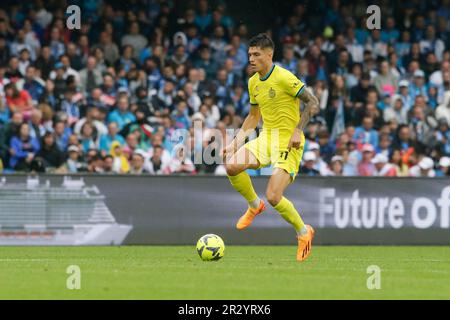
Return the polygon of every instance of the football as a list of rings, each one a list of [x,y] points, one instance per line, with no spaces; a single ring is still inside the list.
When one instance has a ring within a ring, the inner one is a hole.
[[[223,240],[218,236],[214,234],[208,234],[203,236],[198,240],[197,245],[197,251],[200,257],[204,261],[217,261],[221,259],[224,255],[225,246]]]

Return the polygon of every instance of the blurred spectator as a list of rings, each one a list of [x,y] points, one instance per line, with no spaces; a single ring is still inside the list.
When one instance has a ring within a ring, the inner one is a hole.
[[[16,85],[18,90],[24,90],[29,93],[35,105],[39,101],[41,97],[44,92],[44,88],[45,84],[43,80],[36,76],[36,68],[30,64],[26,69],[25,76],[23,79],[17,81]]]
[[[19,127],[18,133],[11,138],[10,147],[10,152],[11,156],[10,161],[10,167],[20,171],[26,171],[30,170],[32,161],[40,148],[39,141],[35,138],[31,138],[29,132],[29,125],[26,123],[22,123]]]
[[[362,159],[359,164],[358,167],[358,174],[361,176],[371,176],[373,175],[375,171],[375,167],[373,161],[372,163],[372,159],[374,155],[374,149],[372,145],[370,144],[364,144],[362,148]]]
[[[61,100],[60,105],[61,110],[67,115],[69,125],[71,125],[75,123],[79,120],[80,120],[80,109],[78,103],[74,100],[75,92],[69,89],[67,89],[64,94],[64,98]]]
[[[92,123],[90,122],[85,122],[81,128],[79,136],[79,141],[82,147],[83,152],[86,153],[91,149],[97,149],[98,147],[98,133],[96,129]]]
[[[136,116],[135,118],[134,114],[129,111],[129,105],[128,98],[123,96],[117,100],[117,109],[111,112],[108,117],[108,122],[116,122],[119,130],[122,130],[123,127],[129,123],[136,121]]]
[[[102,153],[106,155],[109,151],[111,148],[113,142],[116,141],[121,145],[119,146],[124,146],[125,144],[125,139],[119,134],[117,133],[119,132],[118,127],[116,122],[110,122],[108,125],[108,134],[106,134],[100,135],[99,144],[99,149]]]
[[[86,68],[82,69],[79,74],[80,78],[80,86],[82,92],[90,92],[97,87],[99,87],[103,82],[101,71],[97,67],[97,62],[95,57],[90,56],[87,61]]]
[[[375,155],[375,156],[371,161],[374,165],[374,171],[373,175],[376,176],[392,177],[397,176],[397,171],[394,165],[388,163],[388,157],[381,153],[379,153]]]
[[[444,119],[446,120],[449,125],[450,125],[450,92],[446,92],[443,103],[436,108],[435,115],[437,120]]]
[[[63,151],[67,149],[69,137],[72,133],[72,132],[71,128],[66,126],[66,122],[61,119],[59,119],[54,123],[53,128],[53,130],[56,143],[58,147],[61,151]]]
[[[169,162],[163,157],[163,153],[164,149],[161,146],[157,145],[153,148],[153,151],[151,156],[146,162],[146,169],[149,173],[154,175],[158,175],[166,173],[168,170]]]
[[[101,121],[99,120],[100,116],[100,112],[98,108],[96,106],[92,105],[90,107],[89,105],[86,114],[86,116],[82,118],[78,121],[76,123],[74,126],[74,133],[79,134],[81,133],[81,129],[84,124],[87,123],[92,123],[95,127],[99,134],[107,134],[107,128],[105,124]]]
[[[177,104],[176,110],[174,110],[172,114],[172,118],[175,122],[175,127],[178,129],[188,129],[190,126],[190,121],[188,117],[187,106],[186,102],[180,100]]]
[[[18,90],[14,83],[10,83],[5,86],[5,94],[6,100],[11,112],[15,112],[17,111],[22,113],[25,117],[29,117],[33,108],[32,99],[28,91],[24,90]]]
[[[145,155],[142,151],[140,153],[139,150],[132,154],[132,156],[130,164],[130,169],[129,173],[132,174],[141,174],[146,173],[146,171],[144,167]]]
[[[58,147],[55,141],[53,133],[48,132],[43,135],[40,146],[40,150],[35,155],[43,159],[44,165],[47,168],[57,168],[63,164],[64,159],[64,155]]]
[[[70,145],[67,150],[68,152],[68,157],[64,165],[65,165],[67,172],[72,173],[76,173],[84,171],[83,169],[85,169],[83,162],[80,161],[80,150],[78,146],[74,145]]]
[[[175,152],[175,156],[173,157],[168,165],[167,169],[168,169],[170,173],[175,173],[194,174],[195,172],[195,168],[193,162],[188,158],[186,153],[182,147]]]
[[[299,173],[303,175],[312,176],[319,176],[320,172],[316,169],[313,167],[315,167],[315,163],[317,159],[316,154],[312,151],[307,151],[303,156],[302,164]]]
[[[130,169],[129,163],[127,159],[123,153],[122,147],[118,141],[113,141],[111,144],[110,152],[109,153],[113,158],[113,165],[112,170],[117,173],[128,173]]]
[[[434,177],[436,174],[434,168],[433,170],[434,164],[433,160],[429,157],[423,157],[419,162],[418,164],[410,168],[409,172],[410,176],[415,177]]]
[[[380,71],[378,75],[374,78],[374,84],[376,88],[380,94],[385,93],[389,93],[387,94],[391,95],[397,91],[398,80],[396,76],[389,70],[389,65],[388,61],[385,60],[380,63]]]
[[[332,176],[342,176],[343,174],[343,157],[338,155],[334,155],[336,156],[333,156],[330,162],[330,171],[329,175]]]
[[[375,147],[378,145],[378,132],[374,129],[373,128],[373,118],[369,117],[365,117],[362,122],[362,126],[355,128],[355,132],[353,136],[353,140],[357,142],[357,143],[361,145],[365,144],[369,144]]]
[[[439,161],[439,167],[437,171],[436,169],[436,176],[441,177],[445,177],[450,175],[450,169],[449,171],[450,163],[450,158],[446,156],[443,156]]]
[[[404,104],[402,97],[399,95],[394,95],[391,100],[391,105],[383,110],[383,118],[385,122],[388,122],[393,119],[399,124],[406,124],[408,119],[407,117],[408,115],[408,109]]]

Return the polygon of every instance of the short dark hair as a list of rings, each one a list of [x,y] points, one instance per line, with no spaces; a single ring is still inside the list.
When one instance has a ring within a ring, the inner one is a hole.
[[[261,33],[251,38],[248,44],[249,47],[259,47],[263,49],[265,48],[269,48],[273,50],[275,46],[272,40],[268,35],[264,33]]]

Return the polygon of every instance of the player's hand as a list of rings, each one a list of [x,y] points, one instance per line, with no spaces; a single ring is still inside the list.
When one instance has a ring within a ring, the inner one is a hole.
[[[288,147],[289,152],[291,149],[292,148],[299,149],[301,145],[303,132],[297,128],[296,128],[293,133],[289,142]]]

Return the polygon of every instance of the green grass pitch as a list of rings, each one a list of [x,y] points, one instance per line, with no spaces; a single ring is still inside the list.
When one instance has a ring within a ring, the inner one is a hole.
[[[315,246],[309,259],[301,264],[295,261],[296,246],[227,246],[224,259],[217,262],[204,262],[199,259],[194,246],[124,246],[120,247],[0,247],[0,299],[450,299],[450,247],[334,246]],[[77,290],[67,290],[66,282],[69,275],[65,271],[69,265],[78,265],[81,271],[81,288]],[[381,289],[369,290],[367,286],[367,268],[371,265],[377,265],[381,270]]]

